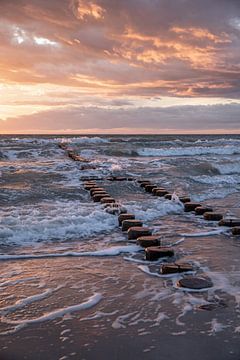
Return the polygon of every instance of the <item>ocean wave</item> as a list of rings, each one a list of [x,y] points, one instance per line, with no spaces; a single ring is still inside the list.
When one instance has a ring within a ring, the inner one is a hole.
[[[196,144],[209,144],[207,145],[214,144],[219,144],[219,143],[232,145],[234,144],[238,144],[240,143],[240,139],[229,138],[218,138],[214,140],[212,139],[199,139],[194,142]]]
[[[138,149],[137,151],[140,157],[141,156],[145,156],[149,157],[156,156],[183,156],[206,155],[227,155],[240,154],[240,148],[235,146],[223,146],[221,147],[185,147],[187,148],[181,147],[159,148],[146,148]]]
[[[185,163],[183,169],[187,171],[189,175],[231,175],[240,174],[240,161],[237,159],[233,161],[230,160],[230,158],[227,162],[225,159],[221,162],[213,162],[201,161],[195,162],[190,164],[190,162],[188,158]],[[182,163],[181,161],[181,165],[182,167]]]
[[[188,237],[205,237],[222,234],[229,232],[229,229],[222,228],[220,229],[215,229],[207,231],[192,233],[184,233],[180,234],[181,236]]]
[[[122,144],[119,144],[119,147],[109,147],[104,149],[104,154],[108,156],[123,157],[135,157],[139,156],[137,151],[131,148],[128,148],[126,145],[122,146]]]
[[[9,161],[15,161],[27,159],[33,160],[44,159],[52,159],[61,158],[61,154],[59,150],[60,149],[55,148],[43,149],[42,147],[38,149],[34,148],[24,150],[14,149],[16,150],[10,149],[6,149],[4,152],[4,160]]]
[[[85,239],[99,233],[113,229],[117,226],[117,221],[115,217],[103,211],[99,205],[85,203],[78,201],[58,201],[56,202],[43,202],[36,205],[27,205],[23,207],[7,207],[0,210],[1,223],[0,230],[0,242],[3,244],[15,244],[22,245],[31,244],[40,241],[63,240],[85,238]]]
[[[58,136],[56,137],[18,137],[14,138],[2,139],[1,142],[2,146],[12,146],[13,144],[18,145],[55,145],[59,143],[78,144],[90,144],[107,143],[111,142],[106,138],[104,137],[92,136],[66,137]]]
[[[229,189],[229,186],[224,188],[222,187],[221,187],[217,189],[212,188],[211,190],[208,190],[200,194],[194,195],[192,195],[192,200],[198,202],[213,199],[223,199],[229,195],[236,193],[237,191],[238,190],[233,187],[230,187]]]
[[[67,138],[69,137],[63,138],[56,138],[55,141],[64,143],[77,144],[94,144],[107,143],[111,142],[107,139],[102,137],[92,137],[84,136],[82,137],[75,137]]]
[[[223,175],[240,174],[240,162],[238,161],[234,161],[236,162],[227,162],[216,164],[215,162],[214,166],[219,172],[219,173]]]
[[[84,157],[89,157],[87,158],[91,157],[95,157],[97,153],[97,150],[93,149],[95,150],[91,149],[85,149],[80,151],[80,155]]]
[[[183,205],[172,201],[156,199],[150,199],[140,203],[133,201],[125,203],[123,201],[123,205],[127,207],[129,213],[134,213],[138,219],[142,219],[144,221],[150,221],[156,219],[156,218],[165,216],[171,214],[178,214],[182,212],[183,212]]]
[[[236,185],[240,183],[240,177],[237,175],[224,175],[226,176],[221,175],[211,176],[206,175],[203,175],[199,176],[191,176],[190,178],[196,182],[203,183],[201,184],[218,185],[222,185],[227,184]]]
[[[0,161],[5,159],[6,157],[6,156],[1,150],[0,152]]]

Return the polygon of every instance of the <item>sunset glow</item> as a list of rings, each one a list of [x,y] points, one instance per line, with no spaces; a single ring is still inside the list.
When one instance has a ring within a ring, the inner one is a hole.
[[[205,2],[186,1],[138,1],[134,0],[114,2],[106,0],[87,1],[82,0],[45,1],[41,0],[27,1],[2,0],[0,4],[0,45],[1,49],[0,68],[0,133],[52,133],[56,132],[91,133],[155,133],[188,132],[213,133],[224,132],[235,133],[240,132],[240,85],[240,70],[239,59],[240,37],[239,3],[231,0]]]

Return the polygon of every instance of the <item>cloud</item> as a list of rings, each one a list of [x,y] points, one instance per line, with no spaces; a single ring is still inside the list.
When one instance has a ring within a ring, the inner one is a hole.
[[[16,118],[9,119],[6,121],[0,121],[0,131],[3,132],[41,132],[49,131],[56,132],[94,132],[96,128],[101,132],[111,132],[128,129],[128,132],[137,132],[146,131],[154,133],[163,131],[167,128],[169,132],[179,131],[180,132],[190,131],[197,132],[213,132],[225,130],[240,131],[240,122],[239,118],[240,108],[240,104],[233,103],[224,105],[192,106],[176,106],[162,108],[158,107],[116,108],[90,107],[72,106],[68,108],[59,108]]]
[[[39,0],[1,0],[0,29],[0,49],[1,53],[0,68],[0,78],[6,82],[63,84],[80,88],[84,87],[86,92],[94,86],[104,90],[106,86],[117,85],[112,91],[123,95],[128,84],[133,85],[129,92],[139,96],[149,93],[154,95],[185,96],[202,96],[205,88],[204,96],[215,97],[239,97],[238,83],[231,80],[239,78],[239,56],[238,51],[240,44],[238,24],[236,16],[240,7],[239,2],[232,0],[191,1],[187,0],[158,0],[154,1],[136,0],[121,1],[99,0],[94,1],[84,0],[43,1]],[[216,83],[214,87],[210,86],[212,82]]]
[[[72,3],[73,12],[78,19],[83,20],[88,19],[86,18],[91,17],[97,20],[103,19],[105,10],[101,6],[94,2],[90,1],[87,2],[83,0],[74,0]]]
[[[129,128],[161,131],[165,128],[170,131],[181,130],[205,131],[217,129],[239,129],[240,70],[239,59],[240,39],[239,35],[240,25],[239,17],[240,3],[236,0],[204,0],[200,1],[184,0],[123,0],[119,1],[107,0],[0,0],[1,5],[0,18],[0,84],[1,109],[0,118],[9,120],[0,122],[0,131],[28,130],[37,131],[59,130],[84,131],[96,129],[103,131]],[[182,99],[187,105],[187,98],[189,106],[180,106]],[[171,106],[167,108],[160,107],[164,102]],[[237,104],[227,104],[231,99]]]

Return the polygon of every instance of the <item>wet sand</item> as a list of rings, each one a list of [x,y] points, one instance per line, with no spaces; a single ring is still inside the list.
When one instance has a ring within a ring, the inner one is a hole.
[[[116,360],[123,359],[147,359],[151,360],[162,359],[175,359],[184,360],[188,359],[205,360],[236,360],[240,358],[239,341],[239,337],[231,338],[231,333],[226,336],[219,334],[213,338],[193,330],[191,335],[187,336],[182,335],[174,336],[166,332],[166,327],[162,326],[150,334],[143,337],[139,335],[135,328],[130,332],[122,329],[114,331],[110,328],[100,333],[98,329],[94,329],[95,323],[93,322],[91,328],[85,327],[84,329],[78,326],[71,328],[69,335],[71,343],[60,341],[62,328],[46,326],[42,329],[35,329],[33,328],[26,330],[9,345],[12,349],[7,350],[1,352],[1,360],[14,360],[33,359],[40,360],[44,359],[48,360],[61,359],[101,360],[110,359]]]
[[[125,255],[107,258],[71,258],[6,262],[1,262],[1,273],[15,269],[18,274],[12,276],[13,280],[21,281],[8,287],[8,303],[15,302],[16,298],[25,298],[27,294],[38,294],[49,288],[57,290],[44,299],[35,302],[5,316],[10,320],[37,319],[47,312],[64,307],[81,303],[94,293],[100,293],[102,297],[101,301],[91,308],[58,317],[50,321],[41,321],[35,324],[31,324],[11,334],[0,336],[1,359],[21,360],[26,359],[32,360],[79,359],[167,359],[186,359],[190,358],[212,360],[240,359],[239,334],[240,311],[236,305],[234,297],[219,289],[214,291],[214,299],[221,299],[221,303],[211,311],[199,309],[199,305],[210,299],[208,292],[200,293],[185,293],[173,286],[177,278],[160,278],[149,275],[141,271],[136,263],[124,260]],[[212,263],[211,271],[233,271],[233,264],[229,267],[228,262],[217,265],[216,261],[207,258],[208,248],[213,239],[200,238],[209,244],[205,246],[204,257]],[[1,333],[7,330],[13,330],[16,325],[1,323]],[[149,268],[153,272],[157,270],[158,264]],[[219,239],[219,252],[223,244],[223,240]],[[179,251],[185,251],[183,245],[179,246]],[[194,253],[198,252],[196,244]]]

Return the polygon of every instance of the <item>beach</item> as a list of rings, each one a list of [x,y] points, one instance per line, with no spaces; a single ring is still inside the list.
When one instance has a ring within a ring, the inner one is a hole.
[[[240,135],[215,135],[83,136],[0,136],[1,183],[0,208],[1,215],[0,236],[0,287],[1,291],[0,358],[4,360],[37,359],[41,360],[90,359],[174,359],[238,360],[240,356],[239,336],[240,302],[240,237],[232,235],[231,228],[218,225],[218,221],[208,221],[192,212],[184,212],[184,204],[148,193],[139,185],[142,178],[179,196],[189,196],[193,202],[211,207],[225,219],[239,218],[240,154]],[[105,205],[94,201],[84,186],[91,179],[101,188],[105,189],[118,204],[132,214],[161,238],[161,245],[174,250],[174,257],[160,259],[154,262],[146,261],[144,250],[119,227],[117,214],[107,213]],[[169,262],[189,263],[194,267],[191,275],[207,277],[212,283],[211,288],[195,291],[179,287],[179,280],[190,275],[178,273],[163,275],[159,272],[160,265]],[[69,156],[69,150],[81,157],[81,161],[74,161]]]

